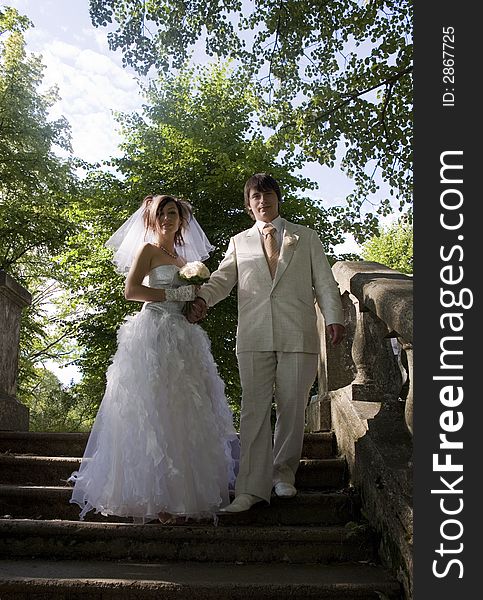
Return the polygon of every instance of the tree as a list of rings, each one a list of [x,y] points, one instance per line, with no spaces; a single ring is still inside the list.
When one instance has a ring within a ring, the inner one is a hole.
[[[197,70],[187,69],[176,75],[163,75],[147,87],[144,112],[118,116],[123,138],[123,157],[110,160],[110,165],[117,173],[91,173],[83,185],[83,191],[71,205],[71,217],[86,224],[69,240],[60,262],[68,281],[77,311],[77,333],[82,352],[77,361],[84,375],[82,385],[90,393],[102,394],[105,372],[116,345],[116,331],[123,318],[130,312],[139,310],[139,303],[128,303],[122,298],[124,278],[114,273],[109,251],[102,245],[115,230],[139,205],[143,197],[149,193],[171,193],[189,200],[196,216],[216,249],[207,264],[212,271],[221,260],[231,236],[253,223],[243,209],[243,182],[256,171],[268,170],[278,178],[284,191],[283,214],[292,220],[316,227],[322,234],[327,252],[343,238],[332,225],[330,212],[296,193],[312,185],[307,180],[292,175],[293,165],[290,161],[279,163],[273,149],[253,127],[251,119],[257,103],[252,88],[244,76],[218,64]],[[212,342],[212,349],[233,406],[237,405],[239,398],[238,372],[234,350],[236,327],[236,300],[233,295],[213,309],[203,324]]]
[[[364,243],[362,255],[364,260],[375,261],[406,274],[412,274],[413,270],[413,233],[412,228],[408,222],[403,219],[387,228],[380,230],[379,235],[373,237]]]
[[[72,176],[70,163],[60,159],[54,152],[55,148],[70,151],[70,132],[68,124],[64,118],[53,121],[48,121],[48,111],[58,98],[56,90],[52,89],[43,95],[37,91],[42,81],[43,67],[39,57],[27,57],[23,35],[18,29],[20,25],[13,17],[14,9],[6,9],[4,13],[0,13],[0,32],[9,26],[13,29],[5,40],[0,42],[0,267],[22,278],[30,260],[39,261],[39,255],[48,255],[57,249],[69,227],[62,210],[68,203],[67,194],[72,191],[74,180]]]
[[[32,24],[30,20],[24,15],[20,15],[16,9],[4,6],[5,7],[0,7],[0,36],[6,33],[17,32],[21,33],[29,28]]]
[[[55,154],[55,150],[70,151],[70,129],[65,119],[49,120],[48,111],[58,98],[55,89],[42,94],[38,91],[42,80],[43,67],[40,58],[26,55],[23,32],[30,24],[27,18],[20,16],[16,10],[5,7],[0,13],[0,267],[26,286],[33,296],[32,306],[25,310],[22,318],[19,395],[26,400],[39,372],[36,366],[60,350],[56,340],[65,334],[55,331],[47,305],[58,286],[55,283],[55,265],[52,258],[62,247],[65,237],[74,230],[66,212],[75,184],[71,163]]]
[[[395,202],[402,211],[411,207],[412,197],[412,0],[325,1],[313,0],[264,0],[248,3],[237,0],[122,0],[90,0],[91,19],[95,26],[110,26],[108,38],[111,49],[123,50],[125,63],[146,75],[151,67],[164,72],[179,68],[189,59],[195,42],[204,39],[206,54],[234,58],[255,80],[259,98],[258,110],[262,124],[272,129],[271,145],[303,163],[308,158],[333,167],[338,153],[342,156],[341,168],[354,179],[355,187],[344,210],[344,229],[361,242],[377,230],[378,216],[390,213]],[[397,201],[386,197],[368,210],[364,202],[377,192],[381,178]]]
[[[56,432],[79,431],[88,431],[91,421],[92,406],[84,404],[83,400],[76,393],[72,393],[73,388],[64,386],[53,373],[43,367],[37,367],[38,371],[36,375],[35,384],[32,389],[32,396],[29,405],[30,412],[29,417],[29,430],[34,431],[49,431]]]

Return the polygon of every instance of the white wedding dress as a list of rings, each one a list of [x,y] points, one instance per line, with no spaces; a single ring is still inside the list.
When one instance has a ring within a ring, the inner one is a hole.
[[[224,393],[224,384],[220,378],[210,348],[209,338],[199,325],[190,324],[182,313],[183,303],[179,302],[145,303],[140,312],[127,318],[118,331],[118,348],[108,369],[106,390],[88,441],[79,471],[72,474],[70,481],[75,483],[71,501],[82,508],[80,519],[91,509],[106,515],[133,517],[136,522],[156,519],[159,511],[193,518],[216,517],[216,512],[229,503],[229,489],[234,484],[237,437]],[[149,287],[165,288],[175,287],[179,268],[174,265],[163,265],[155,268],[149,274]]]

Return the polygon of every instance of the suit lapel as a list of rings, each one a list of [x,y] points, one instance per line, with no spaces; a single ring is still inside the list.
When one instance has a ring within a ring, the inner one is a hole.
[[[283,218],[284,230],[278,265],[273,282],[272,289],[275,287],[283,275],[291,260],[298,242],[299,236],[295,233],[295,229],[294,225]]]

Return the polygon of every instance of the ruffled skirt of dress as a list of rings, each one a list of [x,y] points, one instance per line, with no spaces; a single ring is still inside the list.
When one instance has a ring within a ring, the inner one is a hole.
[[[229,503],[229,488],[233,486],[235,475],[234,448],[236,453],[237,437],[224,393],[224,386],[211,353],[209,338],[200,326],[190,324],[182,315],[168,312],[159,305],[146,305],[150,307],[127,319],[118,331],[118,348],[108,369],[106,390],[88,441],[79,471],[72,474],[71,481],[75,482],[71,501],[82,508],[80,519],[92,509],[105,515],[133,517],[136,522],[156,519],[159,511],[194,518],[214,517],[219,508]]]

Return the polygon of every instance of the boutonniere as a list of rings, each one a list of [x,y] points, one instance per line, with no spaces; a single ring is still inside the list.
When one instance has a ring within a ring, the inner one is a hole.
[[[298,236],[294,235],[286,235],[284,238],[284,245],[290,247],[290,246],[294,246],[297,244],[298,240]]]

